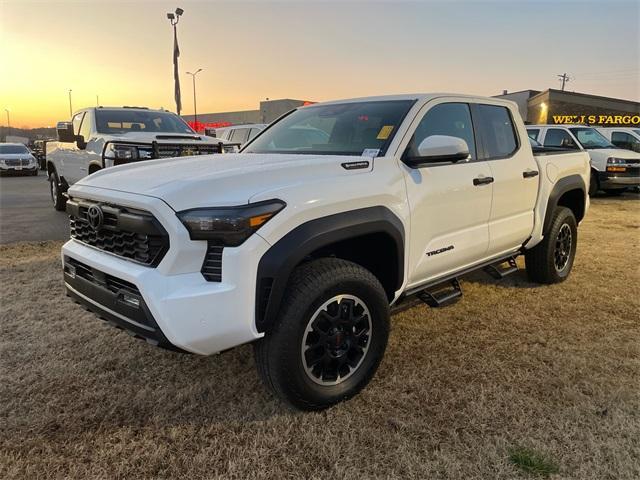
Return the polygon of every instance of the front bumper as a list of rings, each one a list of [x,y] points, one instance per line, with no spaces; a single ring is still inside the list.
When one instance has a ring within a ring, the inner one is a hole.
[[[14,167],[0,166],[0,175],[4,175],[8,176],[13,175],[20,175],[31,174],[38,169],[37,163],[32,166],[18,168]]]
[[[206,242],[190,240],[187,232],[171,208],[159,199],[88,187],[74,187],[72,195],[149,211],[160,221],[170,236],[170,249],[156,268],[132,262],[86,245],[73,239],[68,241],[62,248],[63,263],[79,262],[98,274],[98,285],[88,284],[76,274],[74,279],[65,266],[65,282],[68,294],[94,312],[113,323],[156,345],[204,355],[216,353],[258,339],[263,335],[255,328],[255,301],[257,263],[270,245],[258,235],[254,235],[237,248],[224,248],[222,257],[223,273],[221,282],[207,282],[200,271],[206,250]],[[142,301],[137,309],[125,304],[118,291],[108,291],[101,279],[106,276],[133,286]]]
[[[640,186],[640,168],[634,165],[633,167],[626,167],[626,171],[622,172],[598,172],[598,179],[600,187],[604,189],[609,188],[622,188],[627,187]]]

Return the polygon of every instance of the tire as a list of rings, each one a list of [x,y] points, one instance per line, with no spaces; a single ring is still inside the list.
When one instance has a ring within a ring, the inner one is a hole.
[[[599,184],[597,178],[597,173],[596,171],[592,169],[590,173],[590,179],[588,195],[590,196],[594,196],[597,192],[599,189]]]
[[[63,194],[60,188],[60,184],[59,179],[55,170],[54,170],[49,173],[48,180],[49,182],[51,199],[55,210],[60,211],[64,211],[66,207],[66,199]]]
[[[572,211],[565,207],[558,207],[554,210],[550,229],[541,242],[533,248],[525,253],[525,260],[527,275],[531,281],[544,284],[558,283],[567,279],[571,271],[575,257],[577,242],[577,222]]]
[[[378,367],[386,348],[389,330],[389,304],[385,291],[376,277],[366,269],[352,262],[333,258],[323,258],[298,266],[291,276],[277,320],[274,325],[253,347],[259,375],[267,388],[292,407],[302,410],[321,410],[352,397],[368,384]]]
[[[618,196],[624,193],[627,189],[628,188],[618,188],[614,189],[604,189],[604,192],[611,196]]]

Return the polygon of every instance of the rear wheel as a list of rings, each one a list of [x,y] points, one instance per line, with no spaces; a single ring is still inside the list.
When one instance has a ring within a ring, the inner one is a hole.
[[[306,410],[320,410],[351,397],[359,392],[372,378],[382,358],[387,344],[389,326],[389,306],[385,291],[376,277],[369,271],[354,263],[333,258],[326,258],[313,261],[298,267],[292,275],[277,322],[264,338],[255,344],[256,363],[262,380],[276,395],[295,408]]]
[[[568,277],[571,271],[575,256],[577,243],[577,222],[572,211],[565,207],[557,207],[553,213],[553,217],[550,229],[541,242],[533,248],[525,253],[526,270],[530,280],[539,283],[549,284],[562,282]]]
[[[50,193],[52,202],[55,210],[60,211],[64,211],[66,206],[66,199],[63,194],[60,188],[60,182],[57,174],[55,170],[52,170],[49,174],[48,180],[49,180]]]

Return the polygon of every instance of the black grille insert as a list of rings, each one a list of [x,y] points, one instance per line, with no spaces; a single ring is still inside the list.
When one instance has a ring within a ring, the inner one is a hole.
[[[215,244],[212,242],[207,242],[207,250],[201,270],[202,274],[207,281],[214,282],[222,282],[222,259],[223,247]]]
[[[150,266],[157,266],[169,249],[169,237],[167,233],[154,216],[148,212],[113,205],[74,198],[67,201],[67,212],[70,218],[70,234],[72,238],[91,246],[138,263]],[[97,229],[89,223],[87,213],[91,206],[98,206],[102,212],[102,223]]]

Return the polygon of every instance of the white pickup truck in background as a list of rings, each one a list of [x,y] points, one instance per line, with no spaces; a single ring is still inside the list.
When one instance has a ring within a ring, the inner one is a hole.
[[[52,200],[55,210],[64,210],[66,199],[63,194],[70,186],[86,176],[104,168],[143,160],[211,154],[235,150],[234,144],[223,139],[218,139],[197,134],[177,115],[171,112],[140,107],[93,107],[80,110],[73,115],[71,122],[59,122],[57,126],[58,141],[51,141],[46,143],[46,162]]]
[[[586,151],[590,156],[591,172],[589,194],[593,195],[600,189],[611,195],[617,195],[625,192],[627,188],[640,186],[640,153],[615,146],[594,127],[579,125],[527,125],[527,133],[531,138],[538,141],[546,147],[552,147]]]
[[[523,254],[530,281],[547,284],[562,282],[570,275],[577,247],[578,225],[588,211],[589,158],[586,152],[532,147],[515,103],[497,99],[450,94],[418,94],[344,100],[301,107],[284,116],[252,140],[240,153],[222,155],[218,160],[202,157],[134,163],[99,172],[78,182],[68,190],[71,238],[63,247],[64,282],[69,296],[110,322],[155,345],[205,355],[254,341],[257,367],[267,387],[290,404],[301,409],[322,409],[358,393],[373,377],[388,343],[390,307],[414,295],[433,307],[444,306],[461,297],[460,276],[481,268],[497,279],[518,270],[515,258]]]

